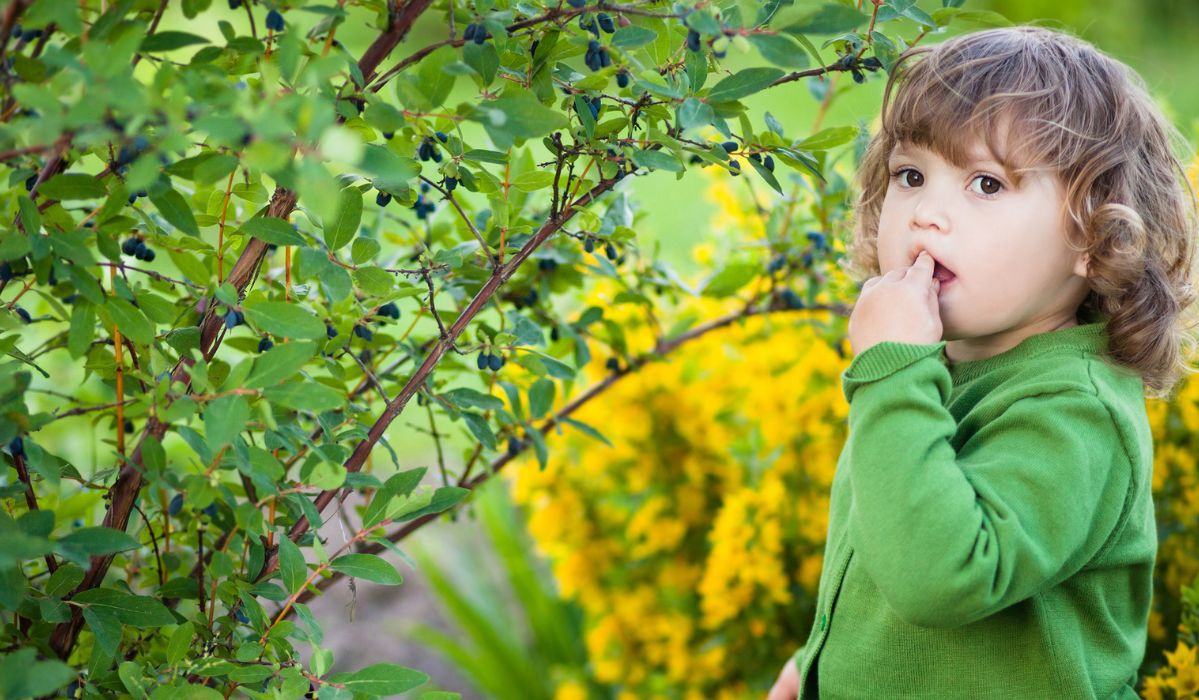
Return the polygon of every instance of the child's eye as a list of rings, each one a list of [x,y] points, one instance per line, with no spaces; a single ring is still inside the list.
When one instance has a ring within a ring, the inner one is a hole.
[[[972,182],[982,182],[981,190],[974,190],[978,193],[985,196],[993,196],[1003,189],[1003,185],[995,178],[986,174],[981,174],[976,176]]]
[[[892,172],[891,175],[892,179],[897,180],[905,187],[920,186],[923,182],[923,175],[914,169],[908,168],[901,168]],[[911,173],[914,178],[910,183],[903,183],[903,177],[905,173]]]

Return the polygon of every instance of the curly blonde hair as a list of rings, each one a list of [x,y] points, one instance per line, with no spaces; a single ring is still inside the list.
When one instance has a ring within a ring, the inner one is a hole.
[[[967,166],[967,147],[980,138],[1019,184],[1022,172],[1049,169],[1064,184],[1068,214],[1067,245],[1088,255],[1089,293],[1077,311],[1081,323],[1108,320],[1109,359],[1141,375],[1147,396],[1166,399],[1183,376],[1199,372],[1190,363],[1198,342],[1184,318],[1197,297],[1192,283],[1197,214],[1195,195],[1178,157],[1171,149],[1172,138],[1179,152],[1190,153],[1189,145],[1156,107],[1139,74],[1078,38],[1042,27],[1020,26],[973,32],[936,45],[909,48],[895,62],[883,96],[881,128],[866,148],[857,173],[861,191],[856,207],[853,239],[848,247],[848,274],[860,284],[881,273],[876,248],[880,210],[890,181],[886,160],[899,141],[929,148],[960,168]],[[1000,125],[1020,136],[1000,150]],[[893,105],[888,109],[893,90],[898,86]]]

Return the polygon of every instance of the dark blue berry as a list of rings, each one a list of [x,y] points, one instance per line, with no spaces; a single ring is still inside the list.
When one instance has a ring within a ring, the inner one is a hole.
[[[227,311],[224,317],[224,322],[227,329],[231,329],[239,325],[241,321],[239,317],[240,314],[236,311],[231,309],[232,310]]]
[[[773,172],[775,167],[774,161],[770,155],[766,155],[764,159],[764,165],[767,170]]]
[[[595,243],[593,238],[587,238],[584,243],[584,248],[587,253],[591,253],[594,251]]]
[[[781,255],[774,258],[769,264],[767,269],[769,273],[773,273],[782,269],[786,263],[786,257]]]
[[[736,150],[738,146],[737,142],[731,141],[726,141],[721,144],[723,149],[727,152],[732,152]]]
[[[512,457],[516,456],[521,451],[521,441],[515,437],[510,437],[508,441],[507,450],[507,454]]]
[[[371,330],[365,326],[361,325],[355,325],[353,330],[354,334],[368,341],[372,340],[373,334]]]
[[[494,355],[490,355],[488,364],[491,371],[498,371],[502,367],[505,362],[501,356],[492,354]]]
[[[336,328],[331,325],[327,325],[326,328],[327,338],[334,338],[339,334]]]
[[[134,431],[134,425],[132,421],[126,418],[123,423],[123,428],[124,432],[129,433]]]
[[[781,297],[786,307],[790,309],[800,309],[804,307],[803,301],[794,291],[789,288],[784,288],[781,293]]]
[[[550,336],[552,341],[557,342],[560,338],[560,332],[558,327],[554,326],[551,330]]]
[[[617,82],[619,87],[624,88],[628,86],[630,82],[629,76],[627,72],[622,71],[616,75]]]
[[[568,4],[572,7],[577,8],[581,8],[586,4],[586,0],[567,0]]]
[[[482,370],[486,369],[489,365],[489,355],[485,351],[481,351],[477,358],[477,369]]]
[[[228,0],[228,5],[230,10],[239,10],[242,4],[242,0]]]
[[[0,281],[9,281],[13,276],[13,271],[9,262],[0,263]]]
[[[203,509],[203,513],[210,518],[215,518],[217,513],[217,509],[215,503],[211,503]]]
[[[446,177],[443,181],[443,185],[447,192],[452,192],[456,187],[458,183],[457,179],[452,177]]]
[[[617,251],[612,243],[607,243],[605,247],[605,251],[606,257],[610,260],[616,259],[617,255]]]
[[[168,509],[168,514],[173,516],[179,513],[183,504],[183,497],[182,493],[177,493],[171,500]]]
[[[610,34],[615,32],[615,26],[611,17],[607,13],[601,12],[597,16],[597,20],[601,29],[606,33]]]
[[[615,357],[612,357],[607,360],[605,364],[606,368],[614,372],[619,372],[621,368],[619,359]]]
[[[283,15],[276,10],[271,10],[268,14],[266,20],[266,26],[269,30],[278,31],[282,31],[285,25]]]
[[[27,178],[25,182],[25,187],[27,191],[31,191],[33,188],[37,180],[37,174],[35,173]]]
[[[729,167],[731,175],[736,176],[740,174],[740,162],[733,160],[729,162]]]
[[[15,306],[15,310],[18,316],[22,319],[24,323],[28,324],[32,322],[32,319],[28,311],[23,308],[19,306]]]
[[[235,618],[240,622],[244,624],[249,624],[249,619],[241,607],[238,607],[235,612]]]
[[[260,339],[257,349],[259,353],[265,352],[273,347],[272,341],[268,337],[264,337]]]
[[[473,23],[469,23],[465,28],[463,33],[463,37],[464,41],[473,41],[476,31],[476,25]]]
[[[385,206],[390,203],[392,198],[390,194],[385,192],[378,192],[376,197],[376,201],[377,205],[381,207]]]
[[[385,140],[390,140],[394,136],[394,132],[390,131],[386,131],[388,132],[383,132],[382,135]]]
[[[688,32],[686,42],[687,48],[692,51],[697,52],[700,50],[700,34],[694,29],[689,29]]]
[[[135,255],[138,249],[138,243],[140,239],[134,238],[129,238],[124,241],[121,248],[122,252],[127,255]]]
[[[397,319],[401,316],[397,305],[393,302],[388,302],[380,307],[376,312],[376,316],[388,317],[393,319]]]
[[[10,453],[13,457],[21,457],[25,455],[22,438],[18,436],[11,440],[8,446]]]
[[[445,143],[448,141],[448,137],[445,133],[440,131],[436,131],[435,134],[436,138],[443,143]]]

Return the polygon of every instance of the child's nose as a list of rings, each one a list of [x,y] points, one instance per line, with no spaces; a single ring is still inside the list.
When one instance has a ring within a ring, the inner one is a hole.
[[[948,198],[925,188],[918,196],[912,209],[910,227],[915,230],[922,230],[934,228],[943,232],[948,231],[950,227],[950,218],[946,202]]]

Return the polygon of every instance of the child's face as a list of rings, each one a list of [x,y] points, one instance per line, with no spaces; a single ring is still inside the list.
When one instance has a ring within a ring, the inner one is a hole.
[[[934,152],[911,144],[899,144],[887,162],[891,177],[881,210],[878,234],[878,255],[882,274],[911,265],[922,250],[927,250],[937,263],[938,275],[944,267],[954,274],[950,281],[942,280],[938,296],[944,336],[948,342],[947,354],[952,361],[983,358],[1006,350],[1030,335],[1076,324],[1075,313],[1088,292],[1085,257],[1067,248],[1065,236],[1064,191],[1057,177],[1047,172],[1026,172],[1019,190],[981,142],[975,142],[972,162],[960,170]]]

